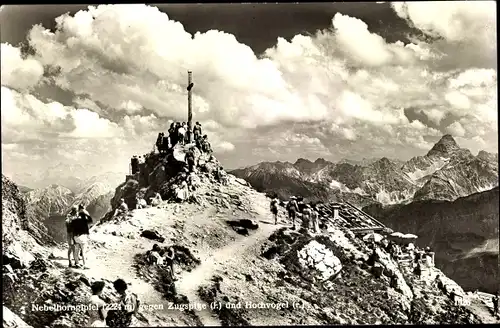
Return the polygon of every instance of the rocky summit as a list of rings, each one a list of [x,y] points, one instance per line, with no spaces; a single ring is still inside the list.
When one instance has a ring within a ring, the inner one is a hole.
[[[120,277],[126,281],[130,290],[138,296],[141,305],[130,326],[351,324],[470,324],[495,322],[486,305],[477,297],[466,292],[438,268],[420,259],[413,262],[394,253],[384,245],[371,241],[352,227],[360,226],[366,235],[366,215],[338,221],[330,206],[320,210],[320,231],[312,232],[306,229],[295,230],[280,204],[277,225],[270,212],[270,198],[253,189],[246,181],[226,173],[212,154],[194,149],[195,166],[190,168],[185,158],[194,145],[177,145],[166,153],[153,152],[146,155],[137,172],[126,176],[110,201],[111,210],[91,230],[85,268],[68,268],[67,248],[52,244],[48,238],[43,238],[42,229],[33,228],[37,220],[24,210],[25,202],[16,186],[6,178],[2,178],[3,265],[4,327],[70,327],[90,325],[88,307],[92,282],[103,281],[105,286],[100,298],[110,305],[117,303],[119,296],[113,288],[113,281]],[[171,248],[174,253],[173,272],[152,258],[152,248],[164,252]],[[387,159],[373,165],[374,170],[394,167]],[[358,214],[350,204],[344,211]],[[390,230],[385,228],[378,232],[388,234]],[[129,209],[123,210],[122,199]]]

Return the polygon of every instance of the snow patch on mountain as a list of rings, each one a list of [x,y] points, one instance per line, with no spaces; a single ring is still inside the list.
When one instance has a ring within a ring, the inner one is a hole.
[[[412,172],[407,172],[406,174],[409,178],[415,182],[423,177],[431,175],[442,168],[448,163],[450,159],[444,157],[440,157],[430,164],[427,168],[423,169],[415,168],[416,169]]]
[[[338,181],[332,179],[329,185],[332,189],[337,189],[343,192],[353,193],[358,194],[363,196],[367,196],[368,194],[363,190],[359,187],[354,188],[356,189],[351,189],[346,186],[342,183]]]
[[[391,205],[401,203],[409,200],[413,197],[413,193],[411,190],[395,191],[388,192],[385,188],[381,188],[375,195],[375,199],[380,203],[384,205]]]

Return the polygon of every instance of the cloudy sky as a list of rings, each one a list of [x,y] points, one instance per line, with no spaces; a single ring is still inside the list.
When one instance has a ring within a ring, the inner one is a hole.
[[[192,70],[195,83],[193,101],[195,121],[200,121],[215,149],[216,155],[227,168],[235,168],[265,161],[326,158],[334,161],[342,158],[387,157],[405,159],[426,153],[443,134],[451,133],[460,145],[476,153],[481,149],[497,152],[498,137],[497,126],[496,10],[494,2],[446,2],[379,3],[187,5],[3,6],[0,12],[1,36],[1,104],[2,172],[9,175],[40,170],[59,164],[93,164],[108,170],[127,171],[130,155],[150,152],[159,131],[166,131],[169,120],[185,120],[187,115],[187,69]]]

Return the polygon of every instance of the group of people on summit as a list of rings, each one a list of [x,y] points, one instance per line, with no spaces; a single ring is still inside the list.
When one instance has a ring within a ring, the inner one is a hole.
[[[168,130],[168,134],[166,137],[164,132],[159,132],[156,144],[157,148],[160,153],[166,153],[169,149],[173,148],[177,144],[184,145],[188,143],[194,142],[196,146],[201,151],[208,153],[212,151],[210,144],[208,141],[207,135],[202,135],[202,127],[200,123],[196,122],[192,130],[192,137],[188,125],[184,122],[172,122]]]

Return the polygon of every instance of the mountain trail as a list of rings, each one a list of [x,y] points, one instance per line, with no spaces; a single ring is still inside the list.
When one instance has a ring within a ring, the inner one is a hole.
[[[260,224],[259,229],[248,237],[244,237],[224,247],[217,250],[213,253],[201,259],[202,263],[192,271],[183,274],[176,284],[177,289],[179,293],[185,295],[189,299],[191,303],[195,303],[197,308],[201,309],[202,304],[206,305],[206,310],[200,310],[196,311],[197,315],[205,326],[219,326],[223,324],[217,319],[215,319],[209,305],[202,301],[198,295],[198,291],[199,287],[207,285],[214,274],[218,271],[224,271],[225,266],[228,262],[233,261],[241,260],[247,252],[251,251],[252,247],[262,242],[266,239],[275,231],[284,226],[281,224],[276,225],[264,224]],[[268,223],[265,221],[258,221],[261,223]]]
[[[138,275],[134,257],[151,249],[156,242],[139,236],[140,228],[157,230],[165,236],[171,235],[170,240],[180,240],[179,235],[187,236],[186,226],[191,227],[206,224],[221,224],[221,219],[226,219],[230,216],[207,209],[203,210],[189,205],[163,204],[160,206],[133,211],[130,218],[117,224],[109,222],[95,227],[90,236],[91,242],[87,252],[86,265],[87,269],[71,269],[93,280],[106,279],[112,281],[122,277],[129,284],[131,291],[137,294],[143,305],[141,312],[151,326],[178,325],[186,325],[185,317],[181,311],[169,308],[170,302],[148,282]],[[236,261],[243,261],[246,255],[283,225],[273,225],[267,209],[267,201],[263,195],[249,195],[253,201],[252,215],[244,214],[259,223],[259,228],[246,236],[237,235],[221,247],[209,247],[202,239],[199,247],[192,248],[201,263],[190,272],[177,273],[176,289],[178,294],[185,295],[194,308],[199,320],[206,326],[222,325],[209,307],[198,295],[198,288],[208,284],[215,273],[225,271],[226,264]],[[54,246],[51,250],[59,268],[67,268],[67,248]],[[134,239],[114,234],[113,230],[124,233],[131,233],[135,235]],[[201,304],[206,304],[207,310],[197,310]],[[178,232],[171,229],[177,227],[180,223],[182,227]],[[153,309],[148,308],[152,305],[157,307]],[[224,226],[226,231],[231,228]],[[169,243],[167,238],[165,243]]]

